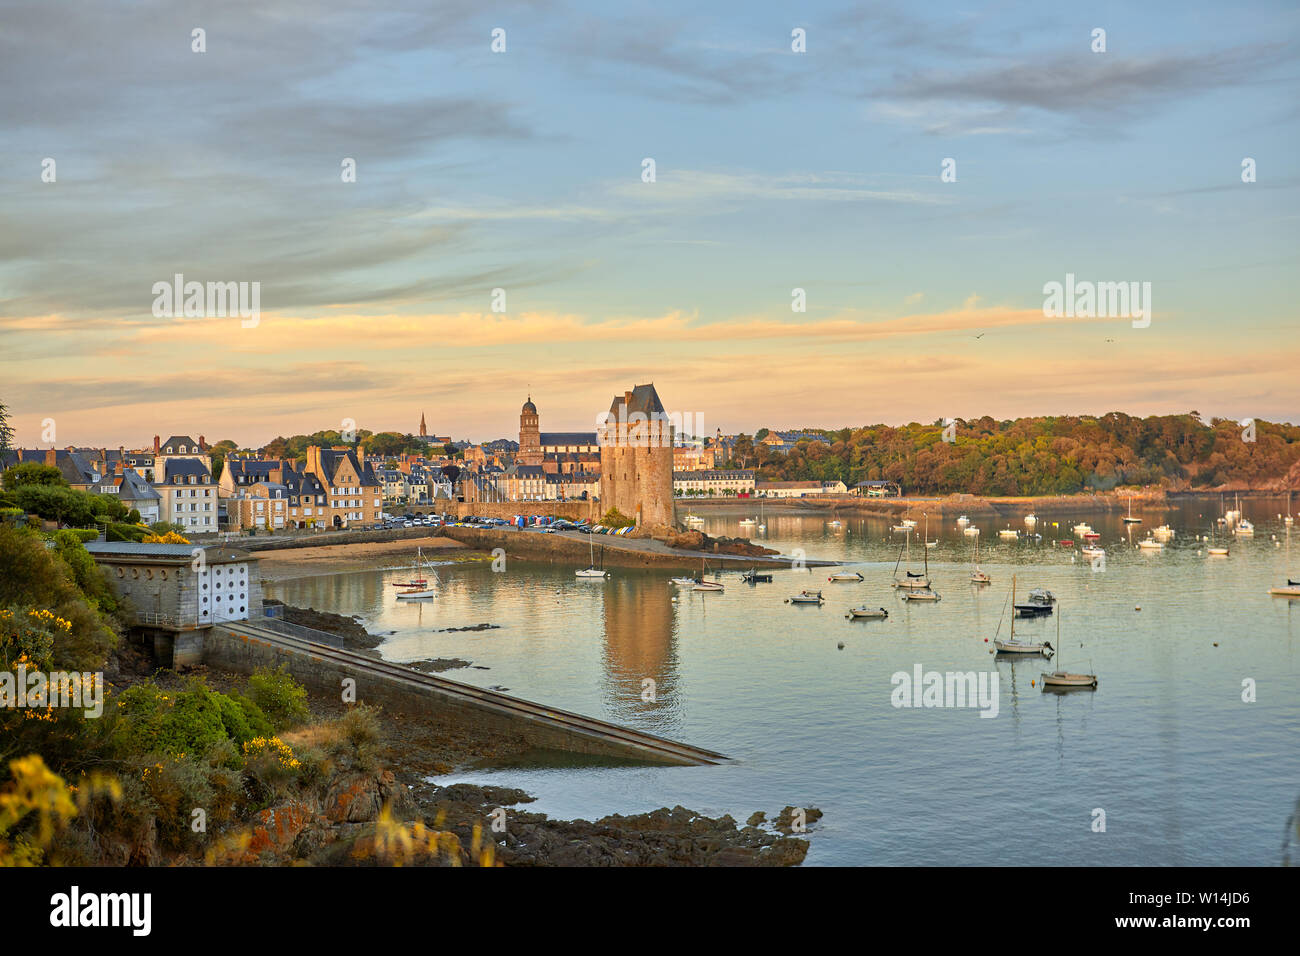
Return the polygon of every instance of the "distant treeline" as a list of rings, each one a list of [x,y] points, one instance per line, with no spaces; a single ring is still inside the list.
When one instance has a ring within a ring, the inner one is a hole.
[[[741,435],[730,463],[738,467],[757,467],[760,480],[842,480],[850,487],[863,480],[889,480],[899,483],[908,494],[968,493],[989,496],[1046,495],[1109,490],[1117,486],[1152,485],[1170,490],[1211,489],[1225,487],[1284,489],[1300,475],[1300,426],[1256,420],[1251,427],[1226,418],[1204,423],[1198,413],[1140,418],[1114,412],[1098,417],[1037,417],[998,421],[988,416],[947,427],[949,441],[944,441],[945,423],[891,427],[883,425],[834,431],[803,429],[824,435],[830,444],[802,441],[786,454],[770,451],[761,444]]]

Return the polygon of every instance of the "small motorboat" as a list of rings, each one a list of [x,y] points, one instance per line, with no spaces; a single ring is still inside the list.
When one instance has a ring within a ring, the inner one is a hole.
[[[1084,533],[1082,537],[1087,541],[1096,541],[1100,539],[1101,534],[1091,530]]]
[[[756,519],[752,518],[742,518],[739,522],[739,526],[753,526],[757,524]]]
[[[764,583],[771,583],[774,579],[772,573],[759,572],[755,569],[751,569],[741,573],[741,577],[744,582],[749,584]]]
[[[1006,539],[1015,539],[1019,537],[1019,533],[1016,529],[1007,528],[999,531],[999,537]]]
[[[864,607],[850,608],[848,617],[852,619],[883,619],[888,617],[888,610],[882,607]]]
[[[831,574],[828,578],[828,582],[839,583],[860,583],[864,580],[864,576],[857,572],[839,571]]]
[[[1152,538],[1148,538],[1141,541],[1138,545],[1139,549],[1158,551],[1163,550],[1164,546],[1163,543]]]
[[[693,591],[719,592],[724,591],[724,584],[714,581],[699,581],[694,583]]]
[[[797,604],[811,604],[820,605],[824,601],[821,591],[802,590],[799,594],[787,599],[786,603]]]
[[[704,518],[694,514],[687,514],[684,519],[684,523],[689,526],[702,526],[704,523]]]
[[[1076,535],[1081,536],[1081,537],[1088,533],[1094,531],[1088,523],[1080,523],[1075,525],[1072,529]]]
[[[683,576],[684,577],[673,577],[670,582],[675,585],[685,587],[692,587],[697,583],[698,583],[696,578]]]
[[[910,519],[902,519],[900,523],[904,526],[908,528],[915,528],[917,525],[917,521]]]
[[[1169,525],[1163,525],[1156,528],[1151,532],[1153,537],[1162,541],[1166,541],[1176,536],[1174,531]]]
[[[964,528],[970,523],[970,519],[964,514],[958,518],[956,522],[957,526]]]
[[[1037,519],[1035,514],[1032,513],[1025,516],[1024,523],[1027,527],[1032,528],[1037,524]]]
[[[1269,594],[1274,596],[1290,598],[1300,598],[1300,581],[1288,579],[1287,585],[1279,586],[1270,589]]]
[[[911,531],[910,526],[902,524],[892,526],[892,531],[896,533],[902,533]]]
[[[1084,557],[1091,558],[1104,557],[1105,553],[1105,549],[1094,545],[1088,545],[1081,548],[1081,553]]]
[[[1028,617],[1043,616],[1052,613],[1056,598],[1051,592],[1043,588],[1033,588],[1024,603],[1013,603],[1015,613],[1022,617]]]
[[[1063,539],[1058,542],[1060,546],[1065,547],[1073,547],[1075,542],[1071,539]]]
[[[963,533],[967,536],[974,537],[978,536],[980,532],[978,527],[972,525],[964,528]]]
[[[936,592],[929,588],[920,588],[916,589],[907,589],[900,592],[901,597],[906,601],[935,602],[941,600],[941,596]]]
[[[1207,551],[1208,554],[1214,556],[1229,556],[1229,550],[1227,547],[1217,546],[1215,547],[1210,547]]]
[[[1255,531],[1254,526],[1249,520],[1243,517],[1234,529],[1235,534],[1241,536],[1253,536]]]

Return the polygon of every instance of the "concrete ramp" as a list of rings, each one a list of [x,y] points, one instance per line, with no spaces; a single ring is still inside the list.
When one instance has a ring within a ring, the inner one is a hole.
[[[425,715],[470,729],[487,730],[508,736],[533,747],[630,762],[681,765],[714,765],[728,759],[721,754],[489,690],[478,688],[339,648],[278,632],[258,624],[240,621],[213,626],[204,644],[204,662],[242,673],[287,662],[289,672],[303,684],[323,693],[341,693],[343,679],[355,680],[357,701],[382,705],[388,709]]]

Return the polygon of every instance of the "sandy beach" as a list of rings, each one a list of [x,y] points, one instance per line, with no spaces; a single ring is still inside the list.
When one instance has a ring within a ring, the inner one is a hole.
[[[263,579],[271,581],[344,571],[406,566],[413,562],[417,547],[422,549],[427,559],[434,561],[453,559],[461,560],[479,557],[478,552],[464,544],[443,536],[280,549],[256,552]]]

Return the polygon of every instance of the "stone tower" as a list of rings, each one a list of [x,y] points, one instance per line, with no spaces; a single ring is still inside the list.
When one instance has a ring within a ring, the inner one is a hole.
[[[424,414],[422,411],[419,429],[419,437],[427,437],[427,428]]]
[[[519,450],[515,460],[522,465],[540,465],[544,462],[540,439],[539,414],[529,395],[521,410],[520,424]]]
[[[672,527],[675,523],[672,476],[675,429],[652,384],[634,386],[632,390],[614,398],[600,435],[601,475],[600,486],[600,508],[603,513],[614,507],[623,514],[636,519],[638,526]]]

